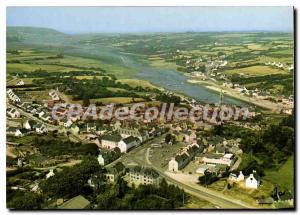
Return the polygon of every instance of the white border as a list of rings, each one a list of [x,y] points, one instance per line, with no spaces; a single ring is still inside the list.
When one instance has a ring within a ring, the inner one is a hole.
[[[1,189],[0,202],[0,208],[1,214],[12,213],[6,209],[6,174],[5,170],[6,168],[5,159],[6,155],[5,126],[5,96],[6,76],[5,74],[6,66],[6,6],[295,6],[296,10],[300,8],[300,1],[292,0],[251,0],[247,1],[243,0],[200,0],[175,0],[171,1],[163,0],[147,0],[149,1],[141,0],[41,0],[43,1],[35,0],[2,0],[0,3],[1,7],[0,8],[0,32],[1,38],[0,43],[1,51],[0,55],[1,61],[0,60],[1,65],[0,69],[1,73],[0,80],[1,88],[0,92],[1,104],[0,113],[2,117],[0,122],[1,136],[4,139],[1,142],[1,153],[3,160],[1,163],[1,181],[0,185]],[[297,107],[299,107],[299,92],[297,86]],[[175,212],[163,212],[156,211],[156,213],[163,214],[170,214]],[[300,84],[299,80],[300,75],[298,73],[297,79],[297,83]],[[299,114],[297,110],[297,120],[299,120]],[[91,214],[91,212],[86,212],[78,211],[81,213],[87,213]],[[299,166],[299,157],[297,160],[297,166]],[[265,212],[261,211],[257,214],[264,214]],[[299,23],[295,23],[297,24],[296,28],[299,29]],[[297,55],[297,60],[299,63],[299,55]],[[298,147],[297,153],[299,156],[299,145]],[[246,211],[240,211],[236,213],[243,213]],[[22,214],[26,212],[18,212],[18,214]],[[50,214],[50,212],[44,212],[42,213]],[[299,135],[299,130],[297,127],[297,132]],[[101,213],[111,213],[102,211]],[[201,211],[196,211],[194,212],[198,213]],[[201,213],[205,213],[208,211],[204,211]],[[217,214],[221,212],[213,212]],[[297,205],[300,203],[297,200]],[[298,35],[296,39],[298,42]],[[298,195],[298,188],[296,192]],[[279,212],[280,214],[286,212]],[[63,213],[60,210],[59,213]],[[228,211],[231,213],[234,211]],[[286,211],[290,213],[292,211]]]

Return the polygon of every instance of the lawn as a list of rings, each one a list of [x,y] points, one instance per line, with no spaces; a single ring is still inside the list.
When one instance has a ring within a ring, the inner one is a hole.
[[[9,85],[16,85],[19,80],[23,80],[25,84],[32,84],[32,81],[35,79],[43,79],[41,78],[19,78],[21,79],[16,79],[10,82]]]
[[[76,76],[75,75],[76,79],[81,80],[85,79],[90,80],[95,79],[93,78],[102,79],[104,77],[106,77],[111,78],[108,76],[93,76],[83,75],[81,76]]]
[[[247,44],[247,48],[251,50],[268,50],[269,48],[269,47],[261,45],[263,44],[254,43],[252,44]]]
[[[267,66],[251,66],[249,67],[242,68],[238,69],[227,70],[223,71],[227,74],[242,74],[250,76],[260,76],[276,74],[282,74],[287,73],[283,70],[279,70],[281,69],[272,68]]]
[[[292,155],[278,170],[266,171],[265,172],[266,176],[265,174],[264,179],[269,181],[273,183],[275,185],[282,187],[291,191],[295,190],[294,189],[294,158]]]
[[[156,67],[165,68],[172,69],[176,70],[177,68],[176,64],[172,62],[167,62],[162,58],[158,57],[160,56],[154,56],[154,55],[148,58],[148,59],[151,66]]]
[[[125,84],[127,84],[132,87],[136,87],[139,86],[144,88],[148,87],[149,88],[157,88],[149,82],[144,80],[132,79],[119,79],[118,82]]]
[[[132,103],[133,101],[131,97],[113,97],[109,98],[105,98],[95,99],[90,99],[90,103],[94,103],[99,102],[106,104],[114,103],[119,104],[121,104]],[[141,98],[134,98],[135,103],[136,102],[140,102],[144,100]]]
[[[66,67],[62,66],[52,65],[47,65],[29,64],[10,63],[9,63],[6,65],[8,74],[10,71],[17,72],[33,72],[36,70],[40,69],[44,70],[48,72],[66,72],[78,70],[80,69]]]

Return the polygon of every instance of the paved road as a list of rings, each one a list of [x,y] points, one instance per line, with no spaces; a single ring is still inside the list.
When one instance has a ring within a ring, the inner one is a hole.
[[[47,125],[48,130],[52,131],[55,130],[59,130],[59,126],[54,125],[43,121],[37,117],[34,116],[30,113],[26,112],[25,111],[21,109],[16,106],[9,104],[7,104],[8,107],[12,107],[16,109],[20,112],[21,115],[25,116],[29,119],[33,120],[39,123]],[[81,139],[79,136],[75,135],[74,134],[69,132],[69,138],[71,138],[77,141],[81,142],[86,143],[86,140]],[[69,129],[65,129],[69,131],[71,130]]]
[[[142,166],[146,166],[150,167],[154,169],[163,177],[170,183],[174,184],[183,189],[188,193],[189,193],[200,198],[208,201],[215,205],[219,206],[220,208],[233,209],[239,209],[243,208],[244,209],[251,208],[251,206],[239,200],[233,199],[226,196],[218,192],[209,190],[209,189],[199,186],[195,187],[181,182],[173,178],[166,174],[164,169],[153,165],[149,159],[149,154],[151,147],[150,148],[151,143],[156,143],[160,142],[162,138],[161,137],[150,141],[143,145],[134,149],[128,153],[124,155],[116,161],[114,162],[121,161],[128,164],[128,163],[133,162],[137,164]]]
[[[168,181],[180,187],[186,191],[187,192],[198,197],[206,200],[212,203],[221,207],[222,208],[232,209],[245,208],[249,208],[252,207],[238,200],[232,199],[231,199],[224,196],[223,194],[214,192],[209,190],[209,189],[203,187],[197,186],[197,188],[191,186],[187,184],[185,184],[167,175],[164,170],[153,165],[152,164],[149,159],[149,148],[146,153],[146,162],[154,169],[163,177]]]

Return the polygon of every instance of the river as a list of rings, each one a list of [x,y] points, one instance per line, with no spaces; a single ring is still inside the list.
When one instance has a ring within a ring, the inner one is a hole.
[[[120,56],[123,62],[127,66],[133,67],[139,71],[135,76],[135,78],[140,79],[146,80],[156,85],[177,93],[183,94],[189,97],[201,102],[210,104],[219,102],[220,97],[219,93],[206,88],[204,85],[194,84],[187,82],[188,78],[183,74],[174,70],[163,68],[159,68],[153,67],[149,65],[145,62],[139,62],[135,59],[130,58],[130,56],[126,55]],[[224,95],[223,103],[228,104],[233,104],[239,106],[250,106],[246,102]]]

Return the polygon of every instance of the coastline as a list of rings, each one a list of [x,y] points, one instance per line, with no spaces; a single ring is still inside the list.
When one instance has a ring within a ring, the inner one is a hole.
[[[188,79],[187,82],[194,84],[199,84],[203,86],[212,91],[220,93],[221,91],[222,90],[224,94],[235,99],[237,99],[255,106],[265,109],[273,111],[278,111],[285,107],[278,105],[280,104],[273,103],[270,101],[262,99],[247,97],[239,95],[235,92],[234,91],[224,87],[211,82],[212,81],[194,80]]]

